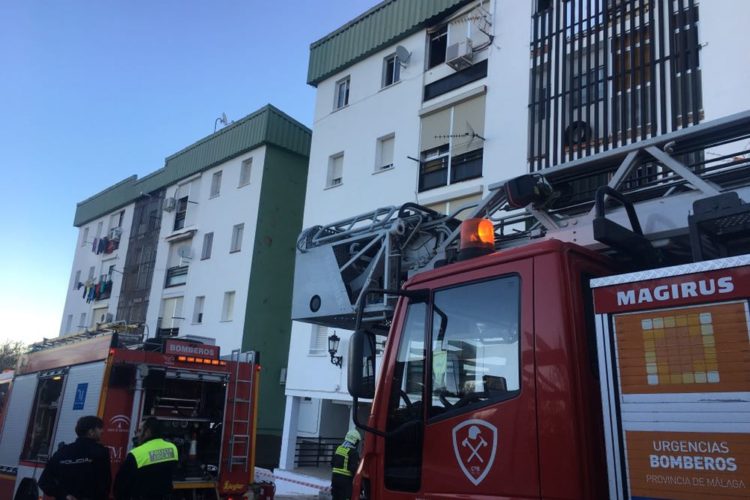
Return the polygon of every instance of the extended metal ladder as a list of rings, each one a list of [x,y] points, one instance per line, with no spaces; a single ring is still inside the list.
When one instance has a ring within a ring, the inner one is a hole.
[[[655,247],[687,260],[707,254],[694,248],[696,242],[717,236],[732,237],[750,232],[750,156],[750,110],[533,173],[525,177],[543,195],[520,204],[509,201],[507,188],[519,178],[490,185],[488,194],[482,201],[462,208],[463,215],[488,217],[494,222],[497,250],[522,245],[535,240],[555,238],[616,256],[628,247],[617,240],[621,236]],[[292,319],[353,330],[358,304],[364,300],[362,320],[372,327],[388,327],[395,304],[394,297],[386,295],[371,303],[366,292],[370,288],[398,289],[407,277],[452,261],[457,253],[460,229],[458,220],[409,202],[402,207],[387,207],[324,226],[316,226],[303,231],[297,243]],[[606,206],[612,198],[625,202],[625,206]]]
[[[256,368],[256,353],[253,351],[243,352],[238,349],[231,351],[230,359],[234,367],[234,382],[231,394],[231,409],[229,430],[229,449],[228,466],[230,471],[237,467],[242,467],[246,473],[250,465],[249,458],[253,435],[253,419],[255,415],[254,407],[258,409],[253,400],[255,396]],[[243,364],[249,364],[249,378],[243,380],[241,368]],[[241,397],[240,394],[246,387],[247,397]],[[242,412],[241,408],[247,408],[246,412]]]

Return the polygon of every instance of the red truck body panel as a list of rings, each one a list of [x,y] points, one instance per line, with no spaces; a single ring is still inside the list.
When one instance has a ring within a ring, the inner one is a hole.
[[[570,244],[548,241],[459,263],[421,274],[410,281],[405,288],[439,290],[498,277],[513,276],[520,278],[520,392],[512,398],[489,404],[477,405],[448,418],[425,420],[419,491],[397,491],[387,488],[383,479],[385,472],[386,439],[368,433],[365,441],[361,476],[368,478],[373,498],[439,498],[447,495],[468,498],[543,498],[598,499],[607,494],[599,389],[591,358],[595,344],[592,323],[586,313],[586,293],[588,277],[611,273],[609,262],[597,255]],[[401,332],[404,328],[407,300],[403,298],[396,310],[369,424],[383,430],[387,424],[387,394],[391,393]],[[465,433],[471,426],[481,430],[485,444],[474,442]]]

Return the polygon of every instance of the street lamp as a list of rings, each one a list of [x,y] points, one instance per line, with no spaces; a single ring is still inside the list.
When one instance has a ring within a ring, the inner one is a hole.
[[[340,342],[340,338],[334,333],[328,337],[328,351],[330,355],[330,362],[334,365],[340,368],[342,367],[342,362],[343,356],[336,356]]]

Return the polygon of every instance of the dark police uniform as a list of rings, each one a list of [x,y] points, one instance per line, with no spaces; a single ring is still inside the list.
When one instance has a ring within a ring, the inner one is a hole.
[[[109,450],[94,440],[87,437],[78,437],[76,441],[59,449],[48,462],[39,480],[39,486],[45,494],[60,500],[64,500],[67,495],[72,495],[79,500],[108,500],[111,483],[110,457]]]
[[[115,480],[114,491],[116,500],[161,500],[167,497],[172,491],[173,472],[177,465],[178,457],[178,451],[175,445],[160,438],[152,439],[130,451],[119,471]]]

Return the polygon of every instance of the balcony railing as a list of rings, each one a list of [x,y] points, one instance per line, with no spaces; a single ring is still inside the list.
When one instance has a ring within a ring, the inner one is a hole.
[[[330,465],[334,452],[343,439],[339,438],[313,437],[298,437],[295,449],[295,461],[297,467],[311,467],[326,466]]]

